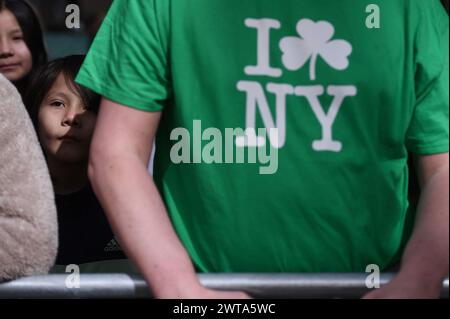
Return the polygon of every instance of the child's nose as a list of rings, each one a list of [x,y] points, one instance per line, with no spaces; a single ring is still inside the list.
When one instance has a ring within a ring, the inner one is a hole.
[[[80,117],[81,113],[74,109],[70,109],[70,107],[65,114],[64,118],[63,119],[63,125],[72,126],[79,126],[81,122],[80,119]]]
[[[9,41],[8,40],[3,38],[4,39],[0,39],[0,57],[5,58],[3,57],[8,57],[12,55],[13,55],[12,46],[11,46]]]

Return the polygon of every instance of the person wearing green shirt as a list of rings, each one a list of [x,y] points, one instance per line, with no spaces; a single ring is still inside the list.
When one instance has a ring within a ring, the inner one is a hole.
[[[89,171],[92,184],[127,254],[134,260],[156,297],[167,298],[229,298],[249,297],[243,292],[214,292],[201,286],[195,273],[242,272],[364,272],[369,265],[377,265],[382,271],[401,261],[400,271],[390,283],[370,293],[365,297],[437,297],[448,266],[448,17],[438,0],[430,1],[409,0],[368,2],[348,0],[332,2],[325,0],[244,1],[198,0],[189,1],[161,0],[115,0],[88,54],[76,81],[103,95],[103,99],[93,140]],[[409,217],[407,152],[414,152],[422,189],[413,235],[407,226]],[[154,177],[149,176],[146,169],[154,138],[156,142]]]

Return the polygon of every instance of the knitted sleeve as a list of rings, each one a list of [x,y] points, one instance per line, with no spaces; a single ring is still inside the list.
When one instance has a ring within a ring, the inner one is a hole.
[[[17,278],[23,276],[47,273],[54,262],[57,249],[57,224],[55,202],[51,182],[45,160],[30,119],[16,89],[0,73],[0,282]]]

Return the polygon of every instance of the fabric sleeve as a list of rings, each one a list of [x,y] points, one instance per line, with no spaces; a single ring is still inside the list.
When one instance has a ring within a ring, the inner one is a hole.
[[[57,251],[58,238],[56,210],[51,182],[47,166],[30,119],[17,91],[4,77],[0,74],[0,282],[28,275],[46,274],[54,262]]]
[[[168,44],[169,30],[168,32],[169,0],[115,0],[112,5],[88,53],[84,63],[76,79],[77,83],[87,87],[107,98],[115,102],[145,111],[161,111],[169,95]]]
[[[449,32],[448,15],[438,0],[431,1],[420,1],[418,6],[420,18],[416,36],[415,49],[415,87],[416,101],[414,114],[406,136],[406,144],[409,151],[422,155],[428,155],[448,152],[449,144]]]

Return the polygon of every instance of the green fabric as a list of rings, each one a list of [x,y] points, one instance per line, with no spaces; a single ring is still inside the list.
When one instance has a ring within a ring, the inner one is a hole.
[[[115,0],[76,80],[116,102],[145,111],[164,111],[158,132],[154,178],[168,209],[175,228],[198,270],[204,272],[335,272],[364,271],[368,264],[377,264],[383,269],[396,261],[401,251],[408,205],[407,195],[408,173],[406,166],[408,150],[422,155],[448,152],[448,17],[438,1],[406,0],[372,0],[380,9],[380,28],[370,28],[365,24],[372,12],[366,12],[367,2],[351,0],[332,1],[326,0],[188,0]],[[246,128],[246,123],[252,124],[251,113],[255,116],[254,128],[267,126],[267,115],[271,115],[275,123],[281,117],[283,108],[277,97],[286,98],[285,141],[278,144],[278,170],[273,174],[259,175],[259,163],[235,164],[172,163],[170,149],[177,142],[170,139],[170,132],[177,127],[184,127],[193,132],[193,120],[201,120],[202,128]],[[264,17],[270,26],[270,71],[256,76],[249,67],[257,65],[257,29],[248,25]],[[333,105],[340,106],[331,127],[331,138],[322,128],[317,101],[327,115]],[[342,143],[322,146],[313,143],[322,139]],[[256,110],[252,113],[252,95],[260,93]],[[270,110],[262,112],[264,97]],[[339,101],[333,96],[344,93],[344,99]]]

